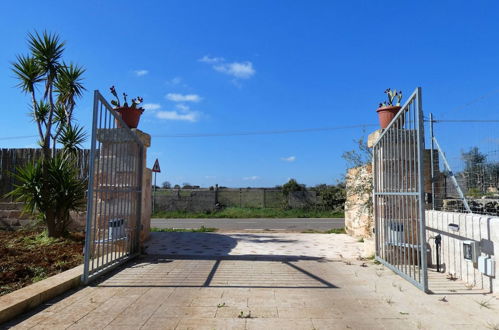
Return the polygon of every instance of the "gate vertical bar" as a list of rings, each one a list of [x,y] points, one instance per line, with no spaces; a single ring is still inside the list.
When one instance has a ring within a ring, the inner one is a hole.
[[[431,169],[431,191],[432,197],[431,195],[432,203],[432,210],[435,210],[435,180],[434,173],[435,175],[434,162],[434,126],[433,113],[430,113],[429,117],[430,123],[430,149],[431,155],[430,153]]]
[[[86,234],[85,244],[83,282],[88,283],[89,273],[90,255],[90,251],[92,247],[91,243],[94,238],[94,235],[92,235],[92,223],[93,205],[94,197],[93,199],[94,191],[93,187],[94,179],[94,164],[96,145],[96,137],[98,106],[99,106],[98,99],[98,91],[94,91],[94,100],[93,115],[92,128],[91,145],[90,156],[89,175],[87,196],[87,200],[86,229],[85,236]]]
[[[418,165],[419,187],[419,220],[420,242],[421,266],[423,291],[428,292],[428,287],[427,269],[426,240],[425,209],[424,188],[424,166],[423,168],[424,160],[424,150],[425,146],[424,141],[424,122],[422,104],[422,98],[421,87],[417,87],[417,91],[416,102],[418,110],[417,116],[418,116],[417,128],[418,140]]]

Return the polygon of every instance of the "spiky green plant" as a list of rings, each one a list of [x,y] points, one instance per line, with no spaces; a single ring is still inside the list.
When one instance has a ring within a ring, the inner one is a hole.
[[[379,104],[379,107],[398,106],[400,106],[402,97],[402,91],[392,90],[389,88],[384,91],[384,92],[387,96],[388,100]],[[397,99],[397,101],[394,105],[394,100]]]
[[[82,129],[71,124],[77,99],[82,96],[85,89],[81,81],[85,70],[81,67],[72,63],[67,64],[62,60],[66,44],[57,34],[33,32],[28,34],[28,42],[29,55],[18,55],[12,66],[12,70],[18,82],[18,86],[22,92],[30,96],[31,105],[30,116],[36,124],[43,156],[37,163],[28,165],[23,169],[18,169],[18,177],[21,183],[12,193],[13,197],[27,202],[27,208],[34,212],[40,212],[47,225],[49,237],[56,237],[62,234],[58,224],[65,213],[72,206],[54,204],[53,197],[55,188],[62,190],[68,188],[61,182],[61,178],[51,174],[66,175],[63,179],[69,182],[75,178],[74,173],[69,171],[69,165],[73,165],[75,151],[84,139]],[[56,155],[57,143],[62,144],[64,151],[62,155]],[[79,192],[73,196],[80,196]],[[69,197],[70,192],[66,191]]]
[[[65,234],[68,225],[70,221],[70,211],[82,211],[86,204],[85,193],[87,184],[86,180],[79,179],[74,157],[69,153],[61,152],[54,157],[49,159],[41,159],[33,163],[29,163],[24,167],[19,169],[15,176],[19,183],[14,187],[16,188],[7,195],[15,197],[16,201],[24,203],[24,211],[34,214],[38,214],[47,224],[48,233],[51,233],[50,237],[59,237]],[[54,212],[54,221],[46,222],[46,216],[49,209]],[[48,176],[44,181],[43,169],[44,165],[48,170]],[[49,192],[48,198],[44,194],[44,188]]]

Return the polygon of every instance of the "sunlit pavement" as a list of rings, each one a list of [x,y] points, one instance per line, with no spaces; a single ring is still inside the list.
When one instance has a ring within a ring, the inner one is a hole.
[[[163,241],[170,236],[169,244],[178,244],[177,257],[173,257],[170,249],[168,254],[157,254],[162,251],[149,248],[149,254],[135,260],[99,282],[50,303],[30,314],[9,324],[15,328],[76,329],[114,329],[346,329],[457,329],[492,328],[499,324],[497,297],[472,293],[457,295],[452,292],[436,295],[425,294],[389,270],[372,262],[344,256],[337,258],[308,255],[299,251],[306,251],[311,238],[310,234],[296,234],[295,238],[281,236],[269,238],[267,234],[251,236],[244,249],[237,246],[244,241],[233,237],[217,240],[223,248],[220,256],[215,253],[196,254],[182,251],[184,244],[180,238],[201,241],[199,235],[161,235],[155,236],[150,246],[160,247],[156,241]],[[346,241],[334,235],[322,235],[337,243],[336,251],[342,251]],[[273,245],[277,240],[286,241],[279,244],[296,246],[275,254]],[[259,245],[265,247],[253,254],[241,253],[251,245]],[[352,239],[350,249],[360,249],[361,244]],[[204,249],[217,242],[204,239]]]

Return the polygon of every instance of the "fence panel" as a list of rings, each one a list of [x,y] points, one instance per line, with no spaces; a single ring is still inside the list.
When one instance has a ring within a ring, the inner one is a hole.
[[[439,120],[430,115],[430,127],[432,146],[439,158],[432,163],[432,193],[433,199],[431,209],[440,211],[472,213],[488,215],[499,216],[499,120]]]
[[[17,149],[0,149],[0,199],[4,199],[4,195],[13,190],[18,183],[13,174],[17,173],[17,169],[34,162],[41,158],[42,154],[41,148],[36,149],[34,148],[21,148]],[[86,179],[88,175],[88,161],[90,150],[77,150],[77,164],[80,179]]]

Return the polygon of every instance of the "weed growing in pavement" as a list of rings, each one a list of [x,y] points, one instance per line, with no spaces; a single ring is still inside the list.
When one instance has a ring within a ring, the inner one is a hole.
[[[492,307],[490,303],[491,299],[487,300],[476,301],[480,306],[480,308],[484,308],[491,309]]]
[[[242,310],[238,316],[238,318],[243,318],[247,319],[248,318],[252,318],[251,313],[251,311],[250,311],[246,314],[245,315],[243,311]]]
[[[217,308],[220,308],[227,307],[225,302],[221,303],[223,304],[219,304],[218,303]]]
[[[490,323],[488,322],[486,326],[488,328],[494,330],[499,330],[499,323]]]
[[[385,299],[385,302],[390,305],[394,304],[394,302],[391,297],[389,297]]]

